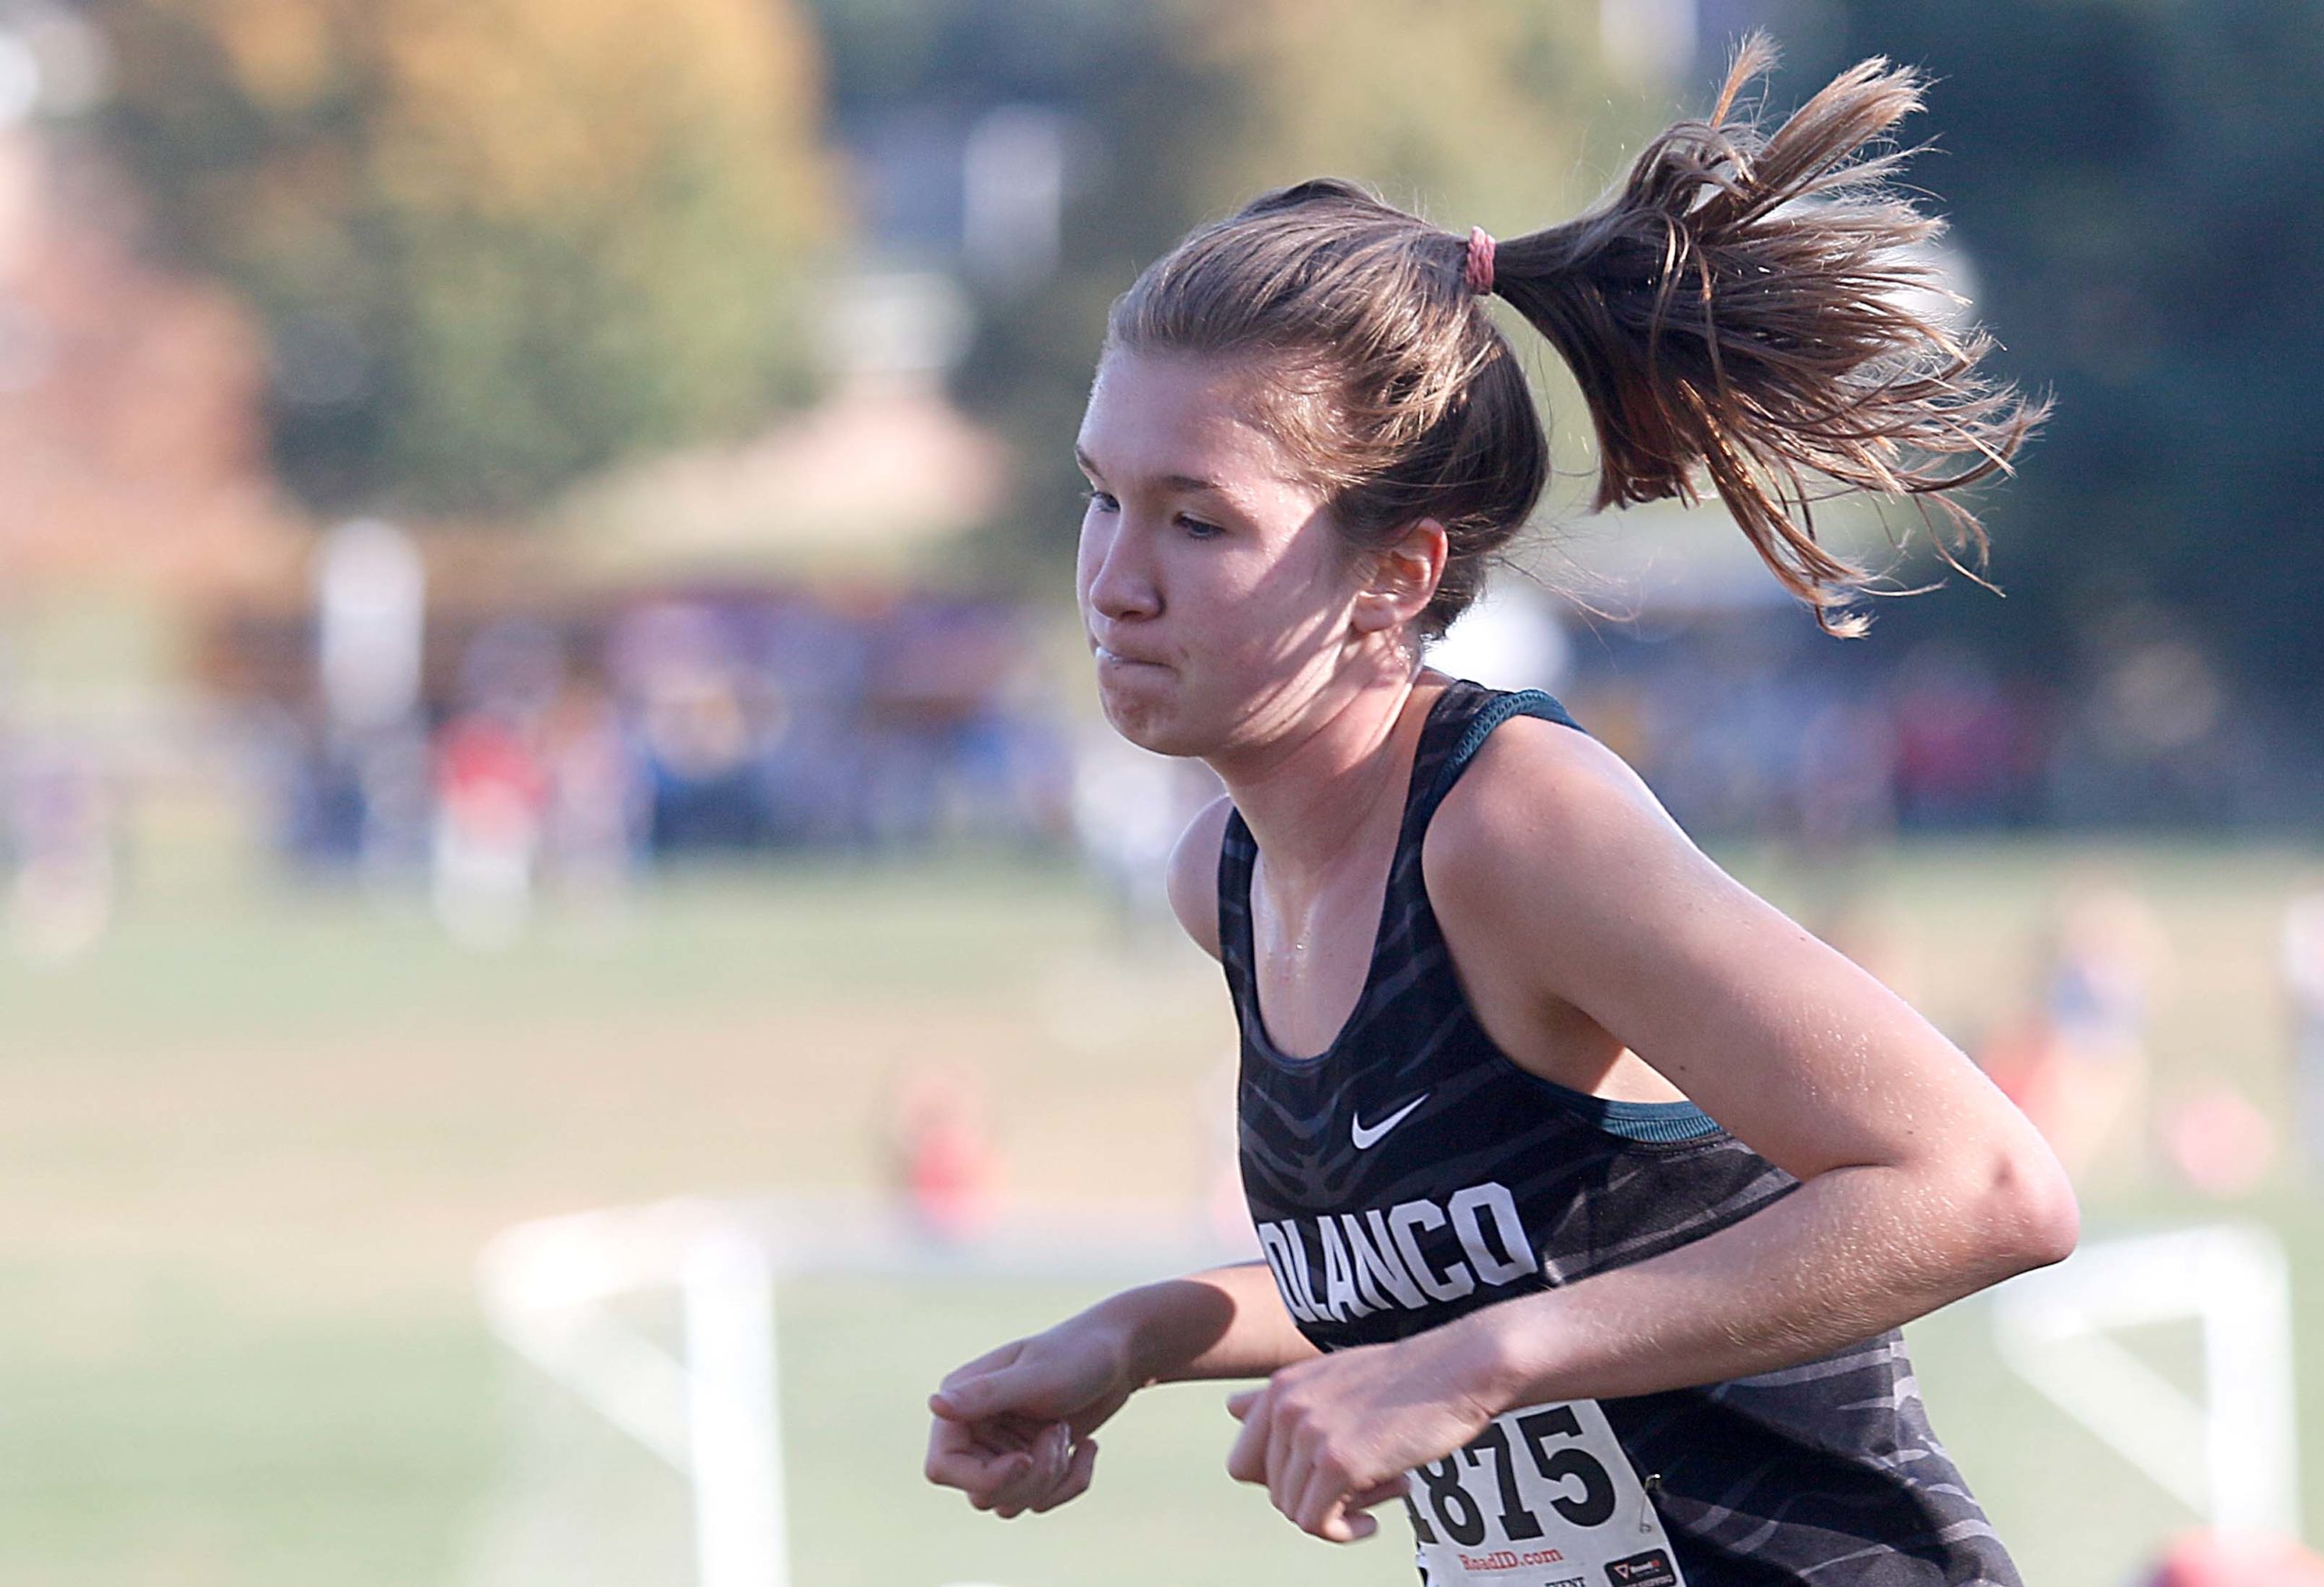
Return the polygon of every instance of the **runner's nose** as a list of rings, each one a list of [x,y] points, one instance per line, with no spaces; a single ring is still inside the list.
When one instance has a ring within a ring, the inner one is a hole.
[[[1116,516],[1113,527],[1101,532],[1093,531],[1093,542],[1084,547],[1088,572],[1085,604],[1090,611],[1114,623],[1157,615],[1161,606],[1152,570],[1142,552],[1143,537]]]

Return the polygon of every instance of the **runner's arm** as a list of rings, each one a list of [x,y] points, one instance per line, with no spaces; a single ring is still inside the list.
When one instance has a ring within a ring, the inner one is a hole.
[[[1578,1008],[1676,1085],[1732,1135],[1803,1182],[1797,1191],[1727,1229],[1651,1259],[1464,1318],[1490,1405],[1634,1395],[1767,1371],[1831,1352],[2070,1251],[2078,1227],[2073,1193],[2054,1158],[2029,1123],[1949,1041],[1878,981],[1732,880],[1689,841],[1619,757],[1571,730],[1515,723],[1494,736],[1440,813],[1428,875],[1440,912],[1457,911],[1472,938],[1523,945],[1530,994]]]
[[[960,1422],[1006,1414],[1049,1420],[1086,1420],[1091,1406],[1107,1405],[1106,1416],[1133,1392],[1158,1382],[1263,1376],[1319,1354],[1299,1333],[1264,1261],[1229,1265],[1119,1292],[1043,1332],[1000,1347],[949,1375],[931,1402],[936,1414]]]
[[[1123,1358],[1141,1385],[1151,1383],[1262,1376],[1319,1354],[1299,1331],[1285,1306],[1268,1265],[1256,1260],[1220,1267],[1120,1293],[1084,1313],[1093,1326],[1113,1331],[1122,1341]]]
[[[1137,1390],[1158,1381],[1265,1375],[1316,1354],[1293,1325],[1264,1263],[1225,1267],[1122,1292],[1042,1333],[1002,1346],[949,1375],[928,1403],[933,1416],[924,1472],[931,1483],[960,1488],[975,1506],[1007,1516],[1054,1508],[1087,1490],[1095,1465],[1095,1432]]]

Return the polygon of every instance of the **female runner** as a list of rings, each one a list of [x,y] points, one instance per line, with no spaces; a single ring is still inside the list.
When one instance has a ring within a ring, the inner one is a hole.
[[[1769,53],[1754,40],[1708,120],[1668,129],[1598,211],[1508,242],[1443,233],[1342,182],[1305,182],[1192,233],[1116,303],[1077,448],[1091,484],[1077,578],[1108,718],[1137,744],[1207,762],[1229,792],[1185,833],[1168,880],[1185,929],[1223,964],[1241,1023],[1241,1169],[1266,1259],[1131,1290],[959,1368],[936,1392],[926,1474],[1004,1517],[1055,1507],[1088,1486],[1099,1426],[1141,1385],[1184,1378],[1264,1377],[1228,1403],[1242,1424],[1226,1464],[1307,1533],[1342,1542],[1373,1533],[1372,1505],[1405,1499],[1426,1582],[1629,1586],[2016,1584],[2016,1572],[1929,1428],[1895,1328],[1905,1321],[2071,1249],[2078,1218],[2068,1185],[2038,1136],[1950,1043],[1882,986],[1724,874],[1676,828],[1632,772],[1540,694],[1499,695],[1427,670],[1419,653],[1474,596],[1487,562],[1529,518],[1550,466],[1526,379],[1482,300],[1502,296],[1561,352],[1587,394],[1602,453],[1601,505],[1686,495],[1705,473],[1778,578],[1838,633],[1865,576],[1816,544],[1805,501],[1813,477],[1946,507],[1956,543],[1983,549],[1975,521],[1939,494],[2000,468],[2041,414],[1976,373],[1983,347],[1919,316],[1909,249],[1936,229],[1881,185],[1894,156],[1862,152],[1918,103],[1913,77],[1871,61],[1845,73],[1767,137],[1736,106]]]

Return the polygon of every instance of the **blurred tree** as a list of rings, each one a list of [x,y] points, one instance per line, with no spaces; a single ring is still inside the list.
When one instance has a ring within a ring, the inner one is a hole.
[[[984,113],[1017,103],[1060,112],[1078,133],[1057,272],[1036,291],[979,287],[978,332],[957,379],[962,396],[1008,430],[1027,463],[1014,498],[977,552],[991,577],[1061,585],[1076,523],[1070,445],[1110,301],[1192,224],[1228,212],[1260,190],[1324,173],[1357,178],[1462,233],[1472,222],[1505,235],[1563,218],[1618,172],[1623,145],[1664,108],[1647,109],[1640,85],[1610,84],[1600,57],[1596,0],[1482,0],[1454,7],[1421,0],[816,0],[832,49],[833,93],[842,128],[862,140],[904,121],[941,123],[956,140]]]
[[[269,330],[273,450],[285,478],[323,508],[379,505],[448,513],[507,513],[625,452],[739,429],[805,386],[797,278],[831,222],[828,182],[819,149],[822,67],[813,34],[782,0],[92,0],[116,66],[101,132],[151,198],[162,245],[244,293]]]
[[[2221,0],[2197,6],[2142,0],[2024,0],[2010,6],[1934,7],[1912,0],[1848,0],[1847,5],[1777,5],[1769,20],[1796,46],[1792,83],[1871,52],[1922,64],[1938,76],[1921,135],[1935,134],[1943,151],[1918,163],[1919,179],[1939,192],[1980,281],[1980,311],[2010,344],[2005,365],[2032,384],[2055,387],[2059,412],[2014,481],[1994,491],[1988,507],[2004,603],[1976,593],[1888,607],[1891,623],[1968,626],[2024,666],[2055,675],[2071,661],[2087,676],[2127,646],[2195,638],[2296,733],[2324,736],[2324,540],[2312,523],[2324,477],[2314,372],[2324,364],[2324,212],[2310,156],[2324,139],[2324,37],[2314,0]]]
[[[1616,176],[1622,135],[1640,131],[1641,110],[1617,118],[1599,44],[1600,6],[1591,3],[1526,4],[1505,0],[1453,8],[1421,0],[1179,0],[1177,11],[1196,67],[1228,84],[1234,113],[1189,128],[1196,156],[1188,192],[1203,213],[1228,211],[1259,190],[1324,173],[1356,177],[1462,233],[1473,223],[1501,233],[1526,231],[1564,217]]]

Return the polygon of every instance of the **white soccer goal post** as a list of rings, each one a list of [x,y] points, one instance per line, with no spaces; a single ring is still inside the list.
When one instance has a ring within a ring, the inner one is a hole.
[[[482,1305],[491,1329],[509,1348],[675,1471],[687,1486],[698,1587],[792,1587],[776,1313],[783,1281],[804,1274],[1086,1280],[1097,1274],[1141,1278],[1258,1256],[1204,1229],[1197,1213],[1182,1205],[1108,1205],[1062,1210],[1014,1210],[975,1240],[934,1240],[893,1206],[848,1199],[771,1198],[743,1201],[687,1199],[549,1217],[513,1227],[487,1244],[478,1263]],[[677,1350],[625,1316],[623,1302],[658,1292],[675,1294],[681,1311]]]
[[[2089,1244],[2063,1265],[2019,1278],[1994,1295],[1994,1344],[2014,1371],[2221,1533],[2294,1537],[2300,1531],[2290,1267],[2279,1241],[2260,1228],[2217,1225]],[[2192,1322],[2200,1330],[2201,1394],[2190,1394],[2114,1337],[2114,1332],[2147,1324]]]

